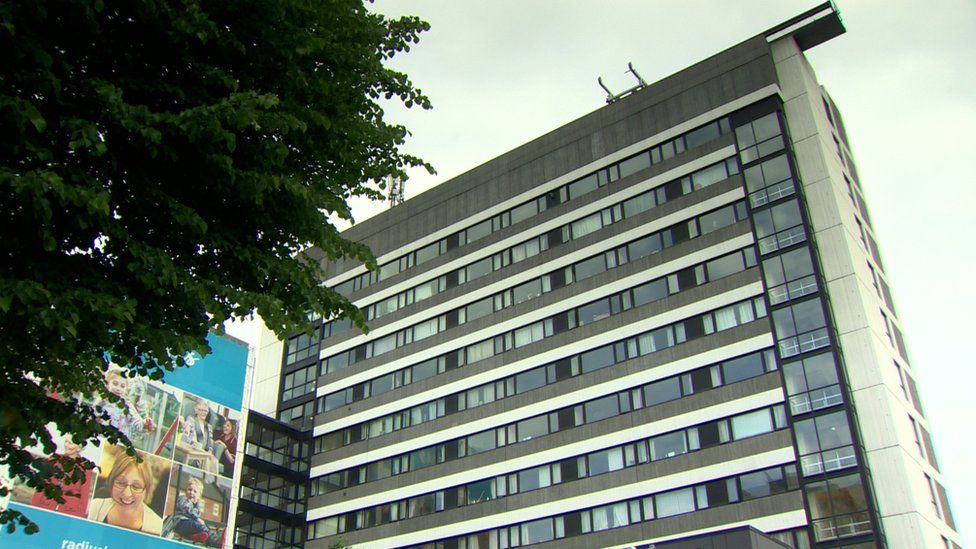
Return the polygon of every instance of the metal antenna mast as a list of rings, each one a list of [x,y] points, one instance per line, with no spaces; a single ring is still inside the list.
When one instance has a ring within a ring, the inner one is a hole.
[[[606,102],[609,104],[614,102],[624,97],[642,89],[648,85],[646,81],[637,72],[634,68],[631,62],[628,62],[628,71],[624,74],[628,73],[632,74],[637,79],[638,83],[632,87],[617,94],[612,93],[606,85],[602,82],[602,77],[598,77],[598,83],[600,86],[607,94]]]
[[[405,198],[404,193],[404,181],[398,177],[391,176],[387,176],[387,186],[389,190],[388,199],[391,208],[403,202]]]

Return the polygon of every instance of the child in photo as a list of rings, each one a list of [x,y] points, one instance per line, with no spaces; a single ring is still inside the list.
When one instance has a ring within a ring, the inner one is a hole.
[[[177,497],[176,505],[173,517],[172,529],[183,538],[198,541],[205,541],[209,535],[209,529],[201,517],[203,506],[202,494],[203,490],[203,483],[198,477],[188,477],[184,492]]]
[[[138,398],[132,399],[130,394],[131,380],[125,376],[124,372],[120,367],[112,366],[104,374],[106,386],[109,392],[122,398],[124,402],[120,404],[103,399],[97,404],[97,408],[107,414],[109,418],[109,423],[120,431],[131,440],[142,434],[153,431],[154,426],[151,418],[143,416],[134,403]]]

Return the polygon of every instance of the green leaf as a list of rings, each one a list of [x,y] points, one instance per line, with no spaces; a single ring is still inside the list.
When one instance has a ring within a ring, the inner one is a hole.
[[[43,132],[46,128],[48,124],[38,109],[29,103],[24,106],[25,113],[31,123],[38,132]]]

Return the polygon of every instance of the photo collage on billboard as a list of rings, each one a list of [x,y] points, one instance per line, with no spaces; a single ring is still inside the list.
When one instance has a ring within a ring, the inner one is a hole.
[[[128,455],[124,446],[109,444],[78,444],[69,437],[61,434],[53,424],[49,427],[60,454],[84,456],[98,466],[87,473],[84,483],[65,486],[65,503],[59,503],[13,479],[10,506],[25,513],[41,527],[41,533],[31,536],[18,532],[16,543],[26,547],[98,548],[108,546],[110,542],[132,544],[142,547],[171,546],[177,543],[217,548],[232,540],[232,532],[228,532],[246,365],[247,347],[229,338],[211,336],[212,355],[194,358],[193,375],[175,375],[172,384],[125,376],[123,368],[110,367],[104,375],[107,390],[124,399],[121,405],[97,398],[90,402],[106,415],[111,424],[127,435],[137,450],[137,456]],[[1,534],[0,545],[11,539]],[[129,531],[141,534],[135,539]]]

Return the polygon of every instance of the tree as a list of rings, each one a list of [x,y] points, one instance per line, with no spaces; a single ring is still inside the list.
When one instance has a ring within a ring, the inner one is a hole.
[[[344,239],[326,216],[352,220],[347,200],[353,196],[381,197],[384,176],[404,176],[407,166],[430,166],[401,150],[407,129],[384,120],[381,102],[390,99],[427,109],[430,102],[406,77],[385,65],[395,54],[406,51],[429,26],[413,16],[392,20],[366,10],[360,0],[165,1],[35,0],[0,3],[0,206],[3,210],[0,283],[0,464],[51,498],[63,497],[58,480],[78,481],[91,463],[66,459],[54,466],[26,451],[32,445],[56,451],[45,424],[52,422],[77,440],[129,443],[80,394],[118,400],[104,389],[102,376],[110,360],[136,374],[158,379],[192,350],[207,352],[207,330],[220,331],[224,320],[257,312],[278,335],[305,328],[309,311],[325,316],[349,315],[363,328],[363,315],[345,298],[320,284],[321,265],[302,252],[316,246],[329,261],[348,256],[376,267],[368,248]],[[36,527],[17,512],[0,513],[0,525]]]

